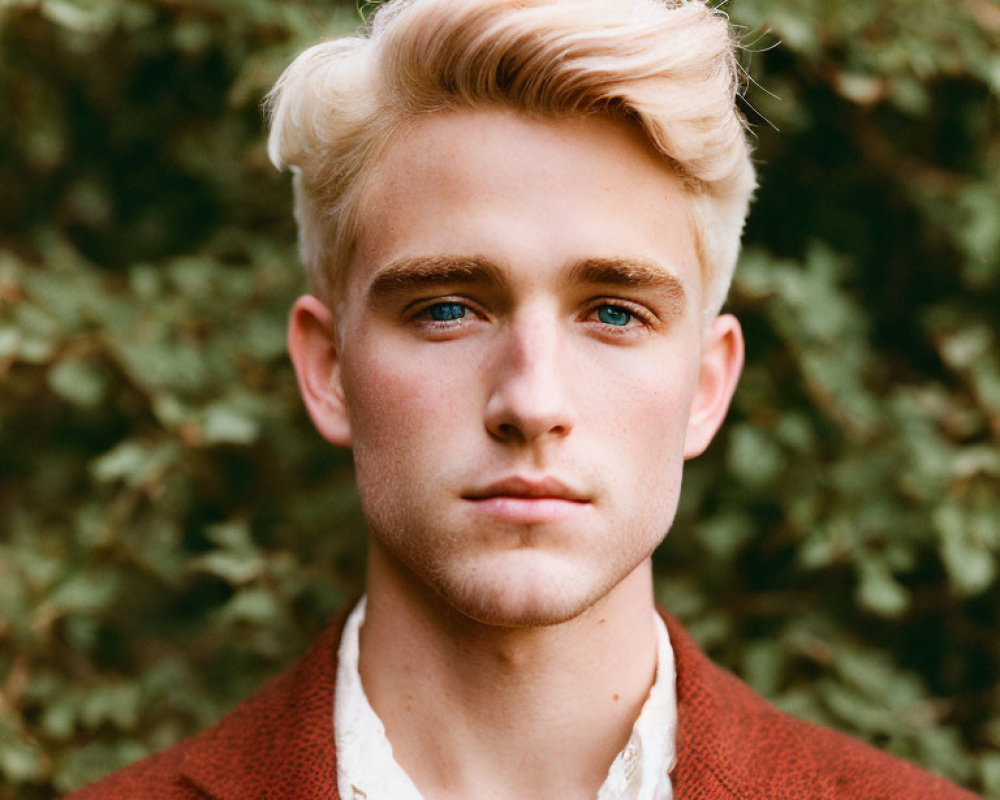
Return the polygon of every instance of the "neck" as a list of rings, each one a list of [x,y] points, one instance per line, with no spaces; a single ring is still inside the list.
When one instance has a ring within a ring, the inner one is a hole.
[[[396,758],[426,799],[469,797],[595,797],[616,754],[624,747],[654,678],[656,657],[651,568],[647,559],[601,600],[570,621],[543,627],[505,627],[482,624],[461,614],[422,584],[416,585],[407,570],[373,541],[369,561],[369,600],[360,642],[360,673],[369,702],[384,724]]]

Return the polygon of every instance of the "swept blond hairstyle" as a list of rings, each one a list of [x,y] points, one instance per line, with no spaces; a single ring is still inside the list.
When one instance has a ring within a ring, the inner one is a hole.
[[[366,178],[393,134],[417,114],[502,105],[537,116],[601,114],[634,120],[685,185],[705,285],[706,313],[713,316],[724,302],[739,250],[739,241],[754,183],[744,123],[735,105],[740,82],[734,44],[725,16],[697,0],[393,0],[380,6],[367,32],[320,43],[302,52],[281,76],[266,100],[272,121],[267,151],[276,166],[293,170],[300,250],[314,292],[329,305],[338,295],[354,248]]]

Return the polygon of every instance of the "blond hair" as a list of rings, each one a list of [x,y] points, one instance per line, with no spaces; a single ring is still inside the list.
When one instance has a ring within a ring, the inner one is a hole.
[[[725,301],[755,180],[743,120],[735,105],[740,82],[734,44],[725,16],[697,0],[393,0],[381,6],[367,32],[314,45],[300,54],[281,76],[267,99],[272,124],[267,149],[275,166],[293,170],[300,249],[313,291],[329,305],[340,291],[357,236],[365,180],[395,131],[417,114],[502,105],[534,115],[551,116],[598,114],[634,119],[685,186],[705,288],[705,312],[713,316]]]

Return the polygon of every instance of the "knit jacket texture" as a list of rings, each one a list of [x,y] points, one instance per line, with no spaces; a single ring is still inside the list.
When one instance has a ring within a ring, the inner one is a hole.
[[[677,621],[663,612],[676,660],[678,713],[677,762],[671,774],[675,800],[975,800],[975,795],[898,758],[894,758],[848,736],[795,719],[779,711],[728,672],[711,663]],[[204,732],[165,751],[123,769],[68,796],[65,800],[339,800],[333,718],[337,651],[344,619],[343,615],[323,633],[306,656]]]

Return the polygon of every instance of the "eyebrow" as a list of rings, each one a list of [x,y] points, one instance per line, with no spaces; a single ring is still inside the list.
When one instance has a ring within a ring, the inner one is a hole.
[[[576,283],[655,291],[661,296],[664,314],[668,317],[673,317],[682,313],[685,309],[687,298],[683,284],[677,276],[659,263],[639,257],[627,258],[591,258],[582,260],[574,265],[569,276],[569,280]]]
[[[380,306],[396,297],[426,288],[458,283],[466,285],[501,284],[504,280],[502,271],[492,261],[480,256],[434,256],[403,258],[389,263],[377,273],[369,285],[367,292],[369,303],[374,306]]]

